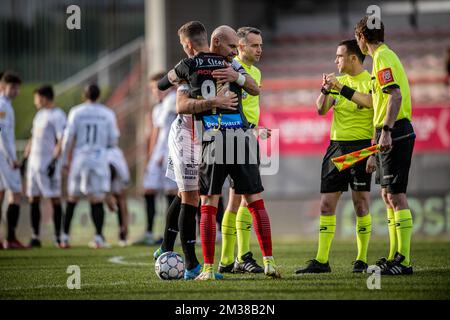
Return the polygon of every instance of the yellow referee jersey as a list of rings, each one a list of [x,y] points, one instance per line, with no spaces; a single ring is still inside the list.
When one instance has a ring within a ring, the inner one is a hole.
[[[333,109],[333,118],[330,133],[330,140],[341,141],[365,140],[373,138],[373,109],[361,107],[336,93],[331,92],[335,102]],[[368,71],[365,70],[356,76],[345,75],[337,77],[339,82],[359,92],[369,94],[371,89],[371,76]]]
[[[389,96],[385,91],[387,87],[394,86],[399,87],[401,92],[402,98],[401,106],[396,120],[407,118],[411,121],[412,115],[412,111],[410,90],[408,80],[403,66],[398,57],[386,44],[382,44],[375,51],[373,55],[373,67],[372,71],[373,87],[373,94],[372,94],[374,113],[374,125],[378,128],[384,126],[384,120],[386,115]]]
[[[242,105],[244,114],[248,122],[256,126],[257,126],[259,122],[260,112],[259,99],[259,95],[253,96],[242,90]],[[261,86],[261,73],[259,69],[254,66],[250,66],[246,64],[238,57],[234,58],[243,66],[246,71],[256,82],[258,86]]]

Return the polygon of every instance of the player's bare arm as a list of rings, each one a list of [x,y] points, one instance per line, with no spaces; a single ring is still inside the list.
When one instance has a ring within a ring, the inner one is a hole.
[[[227,96],[217,96],[213,98],[205,100],[206,99],[196,99],[190,98],[188,92],[181,90],[177,90],[177,113],[182,114],[192,114],[201,113],[214,108],[219,108],[231,110],[236,110],[238,103],[238,98],[235,93],[231,93]]]
[[[401,93],[400,88],[396,87],[387,87],[384,91],[390,95],[389,98],[387,107],[386,116],[384,122],[384,124],[392,128],[397,118],[401,105],[402,101],[402,97]],[[391,132],[383,130],[379,140],[380,150],[387,150],[391,148],[392,144]]]
[[[372,94],[366,94],[359,92],[355,91],[350,100],[360,106],[368,108],[373,108],[372,98]],[[344,86],[337,79],[334,73],[326,75],[326,82],[332,86],[330,87],[336,90],[342,94],[342,90]]]
[[[212,74],[215,79],[217,79],[217,83],[220,84],[227,82],[237,82],[241,74],[235,70],[230,66],[222,69],[213,70]],[[260,94],[260,89],[255,80],[249,75],[241,75],[246,79],[242,87],[245,91],[251,95],[255,96]]]

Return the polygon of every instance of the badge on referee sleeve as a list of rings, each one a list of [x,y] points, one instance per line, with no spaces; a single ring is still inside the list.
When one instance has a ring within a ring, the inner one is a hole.
[[[392,82],[394,82],[394,80],[391,68],[386,68],[381,70],[377,72],[378,80],[381,86],[384,86]]]

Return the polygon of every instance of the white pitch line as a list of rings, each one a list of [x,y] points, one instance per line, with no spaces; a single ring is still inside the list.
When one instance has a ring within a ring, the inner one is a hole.
[[[36,285],[38,286],[22,287],[21,287],[0,288],[0,291],[10,291],[17,290],[21,291],[26,290],[45,289],[56,288],[67,288],[67,285]],[[81,287],[82,289],[86,287],[94,287],[113,286],[126,285],[130,283],[127,281],[117,281],[115,282],[103,284],[97,283],[98,284],[90,283],[81,283]]]
[[[152,265],[151,263],[143,262],[130,262],[124,261],[124,257],[122,256],[115,256],[109,259],[108,258],[108,262],[118,264],[124,265],[141,266],[147,266]]]

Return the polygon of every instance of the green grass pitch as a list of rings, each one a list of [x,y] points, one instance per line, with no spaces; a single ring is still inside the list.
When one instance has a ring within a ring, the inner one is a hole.
[[[416,272],[412,276],[390,277],[381,277],[381,290],[368,290],[366,283],[368,274],[352,274],[351,269],[356,250],[354,242],[336,240],[333,244],[330,260],[332,273],[319,275],[294,275],[295,269],[309,259],[315,257],[316,241],[275,241],[274,254],[277,262],[282,269],[283,279],[275,280],[266,278],[262,275],[226,275],[223,281],[204,282],[194,281],[162,281],[157,278],[154,271],[154,262],[150,255],[156,247],[135,247],[95,250],[82,246],[64,250],[49,247],[22,251],[0,251],[0,299],[194,299],[214,299],[218,300],[235,299],[370,299],[450,299],[450,240],[435,241],[417,240],[413,242],[413,264]],[[66,285],[67,279],[70,275],[66,272],[68,265],[79,265],[81,272],[81,290],[69,290]],[[369,251],[369,262],[373,263],[376,259],[386,253],[388,243],[373,239]],[[256,243],[252,243],[252,247],[258,261],[261,262],[261,256]],[[216,263],[220,248],[219,244],[216,248]],[[201,255],[201,249],[198,245],[196,254]],[[175,250],[181,253],[181,248],[177,246]]]

